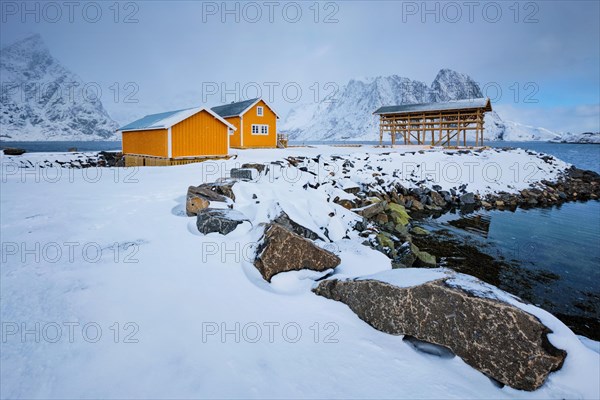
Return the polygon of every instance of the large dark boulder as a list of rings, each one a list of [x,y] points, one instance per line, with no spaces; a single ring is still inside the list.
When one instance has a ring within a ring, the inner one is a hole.
[[[254,263],[255,267],[259,270],[265,280],[270,282],[272,277],[278,273],[306,269],[317,271],[323,271],[334,268],[342,261],[335,255],[319,247],[311,241],[295,233],[281,225],[276,223],[271,223],[266,226],[264,234],[257,251],[257,256]]]
[[[243,214],[238,211],[230,209],[220,209],[206,208],[198,211],[196,224],[199,231],[205,234],[216,232],[225,235],[235,230],[238,225],[248,220]]]
[[[549,373],[561,368],[566,355],[565,351],[555,348],[546,337],[551,331],[534,316],[514,306],[495,299],[480,297],[455,286],[450,286],[445,278],[410,287],[401,287],[377,280],[356,280],[350,281],[324,280],[313,290],[316,294],[347,304],[360,318],[378,330],[395,335],[408,335],[423,341],[446,347],[476,369],[502,383],[521,390],[535,390],[543,384]]]

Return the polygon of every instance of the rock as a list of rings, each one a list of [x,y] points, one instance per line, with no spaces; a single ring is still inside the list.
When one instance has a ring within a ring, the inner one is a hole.
[[[290,219],[288,215],[283,211],[278,217],[274,219],[274,222],[284,227],[294,233],[308,239],[315,240],[319,239],[321,237],[313,231],[301,225]]]
[[[188,190],[188,195],[186,199],[186,216],[196,216],[200,211],[209,207],[210,203],[208,200],[200,196],[194,195],[195,194],[190,195]]]
[[[460,196],[460,202],[463,204],[468,205],[475,204],[475,198],[473,193],[466,193]]]
[[[483,201],[482,200],[481,204],[484,208],[489,209],[491,209],[493,206],[489,202]]]
[[[337,199],[333,201],[337,204],[338,204],[347,209],[351,209],[354,208],[354,204],[351,200],[345,199],[341,199],[337,198]]]
[[[17,148],[4,148],[3,151],[5,155],[18,156],[23,154],[27,151],[25,149]]]
[[[355,186],[350,185],[343,188],[344,191],[350,194],[356,194],[360,192],[361,190],[360,186],[357,185]]]
[[[399,248],[398,254],[394,261],[403,265],[407,267],[411,267],[415,262],[417,258],[415,253],[412,250],[412,243],[407,241]]]
[[[413,234],[423,236],[429,235],[431,233],[425,229],[424,229],[420,227],[416,226],[412,228],[410,232]]]
[[[235,201],[235,196],[233,192],[233,187],[237,181],[233,180],[223,180],[223,181],[208,183],[200,184],[202,185],[198,186],[209,190],[221,195],[229,198]]]
[[[232,179],[239,180],[250,181],[253,179],[252,172],[253,169],[249,168],[232,168],[230,171],[230,176]]]
[[[394,250],[395,246],[393,241],[389,236],[384,234],[385,233],[379,233],[376,237],[377,240],[380,246],[384,248],[389,248],[390,250]]]
[[[388,216],[384,213],[380,213],[375,216],[374,220],[378,223],[382,225],[388,223]]]
[[[433,204],[439,207],[443,207],[446,205],[446,201],[445,201],[443,196],[440,193],[433,191],[430,193],[430,197]]]
[[[372,204],[361,209],[355,210],[358,214],[368,219],[372,218],[376,215],[382,212],[384,212],[385,208],[386,208],[387,202],[383,201],[379,201],[377,202]]]
[[[242,164],[241,168],[244,169],[254,169],[258,171],[258,173],[262,173],[266,168],[266,165],[257,163],[244,163],[246,164]]]
[[[236,229],[238,225],[248,220],[243,214],[238,211],[227,208],[228,209],[222,209],[206,208],[199,211],[197,215],[197,220],[196,224],[199,231],[204,234],[215,232],[226,235]]]
[[[387,207],[393,220],[396,224],[407,225],[411,217],[406,211],[405,207],[395,203],[388,203]]]
[[[410,236],[408,231],[408,227],[406,225],[398,224],[394,226],[394,232],[398,233],[400,237],[404,238],[408,238]]]
[[[347,304],[359,317],[377,330],[394,335],[408,335],[423,341],[446,347],[470,365],[499,382],[521,390],[535,390],[543,384],[549,373],[561,368],[566,355],[565,351],[555,348],[546,338],[550,330],[535,317],[512,305],[493,299],[481,297],[457,287],[450,287],[444,278],[415,286],[404,288],[373,279],[344,281],[334,280],[324,280],[313,290],[316,294]],[[402,273],[401,269],[393,273]]]
[[[436,261],[436,257],[427,252],[418,250],[415,253],[417,257],[416,265],[417,267],[430,268],[435,268],[437,265]]]
[[[411,242],[406,242],[400,247],[396,261],[400,262],[408,267],[415,267],[432,268],[436,267],[436,257],[424,251],[421,251],[416,245]]]
[[[424,210],[424,206],[421,202],[417,200],[413,200],[411,205],[411,209],[412,209],[416,211],[422,211]]]
[[[334,268],[340,263],[340,259],[335,255],[319,247],[312,242],[296,234],[284,227],[276,223],[271,223],[266,226],[265,231],[257,252],[257,257],[254,263],[255,267],[259,270],[264,279],[270,282],[272,277],[278,273],[306,269],[317,271],[323,271]]]
[[[186,212],[187,216],[193,216],[197,215],[200,210],[204,209],[209,207],[211,201],[215,201],[226,202],[226,197],[215,192],[206,187],[200,186],[197,187],[193,186],[189,186],[187,193],[186,200]]]

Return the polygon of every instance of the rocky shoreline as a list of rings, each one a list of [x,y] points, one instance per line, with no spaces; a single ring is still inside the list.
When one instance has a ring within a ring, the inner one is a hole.
[[[466,192],[461,187],[448,191],[425,188],[406,188],[399,184],[385,193],[378,190],[366,192],[349,189],[360,200],[334,199],[339,204],[364,216],[364,221],[354,226],[366,240],[362,243],[383,253],[391,259],[393,268],[432,268],[441,265],[476,277],[529,301],[533,301],[532,286],[542,285],[560,278],[550,272],[535,272],[522,268],[504,260],[495,258],[473,246],[455,239],[449,231],[444,235],[432,234],[418,226],[418,221],[431,217],[437,217],[450,212],[472,213],[481,210],[493,210],[514,211],[518,208],[528,209],[559,206],[566,202],[596,200],[600,197],[600,174],[571,167],[556,182],[542,181],[534,187],[522,190],[518,193],[502,193],[484,196]],[[577,333],[600,341],[600,320],[577,315],[557,313],[561,320]],[[500,279],[501,274],[513,277],[509,279]]]
[[[407,189],[399,185],[388,192],[375,191],[365,192],[361,187],[349,185],[344,191],[357,197],[358,201],[337,198],[328,200],[342,205],[356,215],[353,228],[366,245],[386,255],[391,261],[392,269],[385,273],[350,279],[339,279],[336,270],[342,261],[338,255],[317,245],[320,238],[330,239],[326,229],[320,234],[293,220],[283,211],[270,215],[270,222],[256,225],[235,207],[242,200],[233,187],[240,184],[250,188],[254,177],[268,174],[273,165],[244,164],[241,169],[231,169],[229,179],[189,187],[186,198],[186,214],[196,218],[197,229],[204,235],[215,233],[228,235],[245,223],[251,224],[249,235],[259,237],[253,258],[250,262],[268,285],[278,273],[311,270],[315,285],[312,289],[315,294],[344,303],[360,318],[377,330],[438,348],[437,352],[458,356],[500,385],[531,391],[543,385],[550,373],[561,368],[568,353],[551,343],[546,335],[554,332],[535,316],[523,310],[520,301],[472,277],[441,268],[438,256],[424,250],[432,235],[414,223],[428,212],[442,212],[457,205],[481,206],[481,200],[471,193],[445,193],[434,190]],[[571,170],[561,187],[575,197],[583,179],[597,182],[597,175]],[[414,280],[414,273],[424,274],[425,278]],[[253,193],[252,199],[259,205],[260,197]],[[303,190],[317,189],[307,184]],[[542,197],[555,201],[552,195]]]

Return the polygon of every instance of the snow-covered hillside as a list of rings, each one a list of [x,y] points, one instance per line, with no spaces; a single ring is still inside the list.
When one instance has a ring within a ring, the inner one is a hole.
[[[600,132],[585,132],[578,134],[568,132],[564,134],[558,139],[552,141],[554,142],[569,143],[595,144],[600,144]]]
[[[39,140],[113,140],[118,139],[115,132],[118,127],[117,123],[111,119],[93,90],[84,91],[85,85],[81,78],[60,64],[51,54],[39,35],[33,35],[0,50],[0,75],[2,91],[0,98],[0,125],[1,129],[0,138],[4,140],[32,141]]]
[[[388,105],[435,102],[483,97],[480,87],[472,78],[465,74],[448,69],[441,69],[431,85],[395,75],[357,80],[352,80],[336,93],[316,103],[299,106],[291,110],[281,127],[281,131],[289,134],[292,140],[378,140],[378,119],[371,113],[381,106]],[[560,134],[541,128],[532,127],[514,122],[502,120],[496,112],[486,115],[485,137],[489,140],[527,141],[532,140],[553,140],[560,138]]]
[[[561,134],[544,128],[530,126],[511,121],[502,120],[496,112],[493,111],[485,115],[485,128],[484,137],[489,140],[520,141],[552,141],[561,139]]]

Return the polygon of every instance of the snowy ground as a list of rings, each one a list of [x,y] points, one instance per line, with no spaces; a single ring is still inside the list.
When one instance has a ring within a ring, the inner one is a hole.
[[[558,161],[550,164],[523,151],[452,155],[439,151],[411,154],[415,147],[393,149],[316,147],[279,150],[238,151],[236,159],[183,166],[127,169],[92,168],[83,170],[61,169],[53,167],[20,169],[13,160],[27,158],[35,164],[69,155],[29,154],[16,158],[2,156],[1,207],[2,258],[0,311],[2,323],[1,398],[424,398],[598,398],[600,366],[598,343],[577,337],[553,316],[531,306],[525,306],[555,331],[548,339],[569,353],[563,369],[553,374],[542,388],[532,393],[497,387],[489,379],[457,358],[445,359],[417,352],[399,337],[378,332],[357,318],[346,306],[310,293],[315,274],[300,271],[276,275],[268,285],[250,262],[260,232],[259,223],[268,221],[283,210],[307,227],[327,226],[331,243],[325,236],[319,244],[337,253],[343,261],[336,271],[339,278],[385,273],[391,268],[387,257],[365,246],[348,228],[354,220],[354,214],[327,200],[344,193],[339,186],[371,182],[374,173],[390,172],[379,178],[392,179],[393,171],[408,162],[441,170],[437,178],[425,182],[448,188],[467,182],[471,191],[517,190],[540,178],[553,178],[568,165]],[[270,175],[254,182],[235,185],[236,207],[250,219],[227,236],[197,233],[194,218],[184,217],[186,187],[221,178],[232,167],[247,162],[269,162],[300,155],[312,157],[324,155],[305,171],[272,165]],[[343,161],[333,155],[345,155],[356,163],[349,178],[342,178]],[[396,178],[411,186],[422,179],[411,168]],[[458,183],[441,172],[455,162],[462,174]],[[406,283],[424,279],[419,271],[406,270]],[[323,183],[317,190],[303,187],[317,180]],[[490,168],[499,168],[502,177],[493,179]],[[473,174],[472,182],[465,179],[466,170]]]

